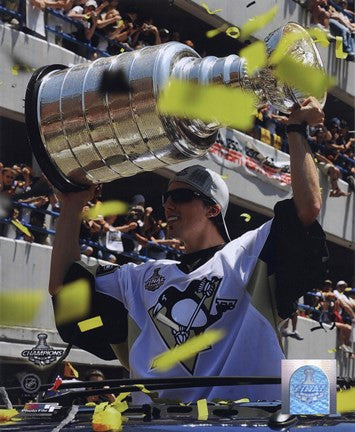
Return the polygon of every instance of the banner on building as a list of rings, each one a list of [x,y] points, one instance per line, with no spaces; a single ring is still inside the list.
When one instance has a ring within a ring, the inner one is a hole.
[[[276,150],[276,149],[238,131],[231,129],[226,129],[222,128],[219,131],[216,141],[210,149],[208,157],[221,166],[240,173],[243,175],[257,177],[261,180],[287,191],[291,191],[290,160],[289,155]]]

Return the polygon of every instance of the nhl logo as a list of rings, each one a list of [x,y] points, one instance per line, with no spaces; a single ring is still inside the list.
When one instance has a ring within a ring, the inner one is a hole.
[[[153,274],[145,283],[145,289],[149,291],[153,291],[157,290],[160,286],[162,286],[165,280],[165,277],[159,274],[160,268],[156,268],[155,270],[154,268]]]
[[[27,374],[25,374],[21,379],[21,386],[25,392],[30,394],[35,393],[39,390],[41,385],[41,381],[39,377],[35,374],[31,373]]]

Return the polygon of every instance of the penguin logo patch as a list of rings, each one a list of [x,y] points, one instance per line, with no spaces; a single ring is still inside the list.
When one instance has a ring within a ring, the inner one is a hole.
[[[150,291],[154,291],[158,289],[161,285],[162,286],[165,280],[165,277],[159,274],[160,268],[156,268],[153,272],[153,275],[148,279],[147,280],[144,285],[146,290]]]
[[[203,332],[222,317],[225,312],[234,308],[238,300],[232,299],[216,298],[216,293],[223,278],[213,277],[209,279],[205,277],[201,280],[195,280],[190,283],[185,291],[180,291],[176,287],[172,286],[166,289],[160,296],[157,302],[148,312],[155,326],[169,349],[182,344],[190,338]],[[199,353],[197,355],[181,364],[193,375],[196,363]]]

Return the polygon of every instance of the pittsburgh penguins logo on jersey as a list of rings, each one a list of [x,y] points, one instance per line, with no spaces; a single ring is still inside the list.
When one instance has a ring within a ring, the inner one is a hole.
[[[225,312],[234,308],[237,302],[237,299],[232,299],[216,298],[216,293],[223,278],[213,277],[209,279],[205,277],[201,280],[195,280],[190,283],[185,291],[180,291],[176,287],[172,286],[166,289],[160,296],[157,302],[148,312],[157,329],[164,340],[169,349],[186,342],[191,337],[199,334],[203,332],[214,323],[220,319]],[[193,375],[198,353],[195,357],[183,362],[183,366]]]

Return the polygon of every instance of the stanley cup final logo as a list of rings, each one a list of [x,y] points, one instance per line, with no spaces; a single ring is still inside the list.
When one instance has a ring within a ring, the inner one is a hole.
[[[336,360],[304,359],[286,359],[281,362],[282,413],[293,415],[327,415],[336,413]]]
[[[59,357],[63,355],[64,349],[55,349],[48,345],[46,340],[48,336],[44,333],[37,334],[38,342],[34,348],[25,350],[21,352],[22,357],[27,357],[29,361],[40,367],[44,367],[55,361]]]

